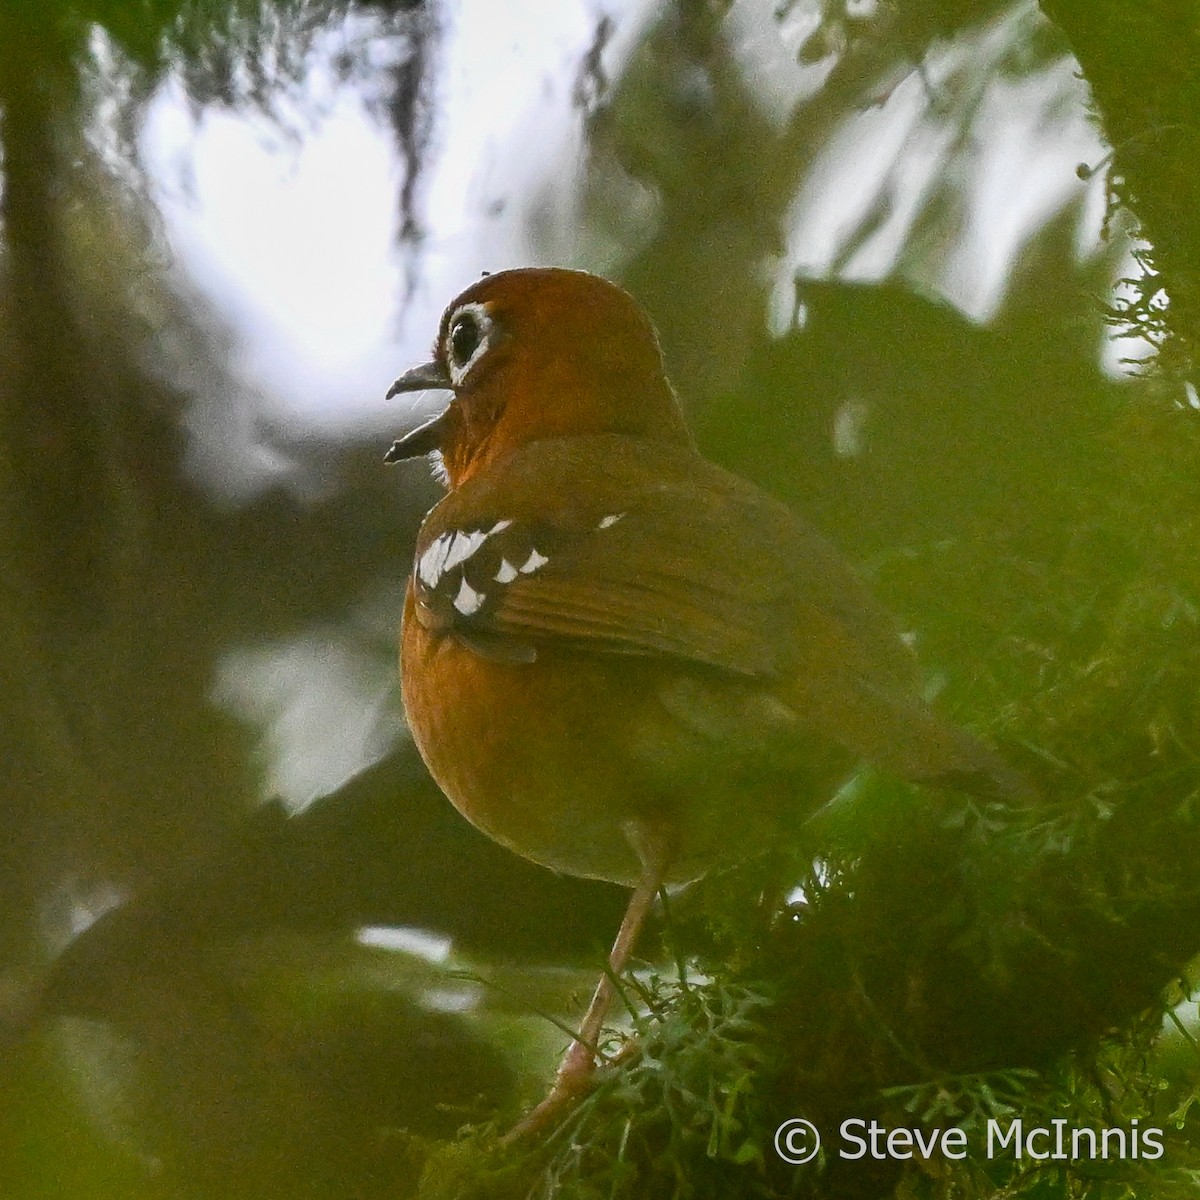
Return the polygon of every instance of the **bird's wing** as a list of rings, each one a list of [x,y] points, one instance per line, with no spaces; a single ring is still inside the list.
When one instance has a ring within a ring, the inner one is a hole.
[[[626,438],[600,437],[533,444],[479,478],[461,486],[432,511],[421,533],[413,578],[416,620],[445,633],[486,658],[530,663],[546,651],[659,657],[708,669],[695,678],[698,687],[721,690],[712,672],[760,684],[771,728],[809,729],[907,778],[944,783],[979,794],[1024,798],[1029,788],[994,753],[935,713],[918,695],[914,660],[891,620],[838,552],[789,510],[756,488],[686,451],[671,452]],[[728,719],[728,695],[714,693],[724,739],[738,741],[756,720]]]
[[[481,653],[520,660],[551,646],[604,654],[663,656],[762,679],[857,673],[883,686],[907,686],[912,678],[911,661],[890,620],[837,552],[781,504],[695,455],[668,454],[628,439],[599,438],[537,444],[474,490],[466,484],[435,509],[422,532],[413,577],[417,616],[425,625],[454,634]],[[580,442],[595,443],[592,453],[581,452]]]

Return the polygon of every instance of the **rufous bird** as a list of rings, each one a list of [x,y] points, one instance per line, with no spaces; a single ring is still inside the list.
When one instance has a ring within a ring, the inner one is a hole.
[[[387,395],[435,388],[452,393],[445,411],[394,443],[386,462],[433,454],[448,490],[421,526],[404,606],[401,655],[402,697],[413,737],[434,779],[469,822],[516,853],[559,872],[629,885],[634,890],[604,974],[547,1099],[522,1127],[536,1127],[586,1087],[616,975],[624,968],[659,887],[692,881],[712,867],[764,849],[827,799],[840,772],[865,759],[908,780],[1012,799],[1026,787],[996,754],[936,714],[919,694],[914,659],[891,620],[838,551],[780,502],[702,457],[688,432],[650,320],[628,293],[599,277],[572,269],[532,268],[487,275],[452,301],[442,317],[430,362],[403,373]]]

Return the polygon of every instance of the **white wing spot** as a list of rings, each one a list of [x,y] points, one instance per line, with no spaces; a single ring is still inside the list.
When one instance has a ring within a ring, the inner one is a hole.
[[[486,594],[476,590],[463,578],[458,592],[453,602],[454,607],[457,611],[466,616],[472,615],[478,611],[486,599]]]
[[[443,573],[464,562],[471,557],[486,539],[486,534],[481,531],[477,531],[455,533],[442,567]]]
[[[521,574],[531,574],[537,571],[549,561],[548,557],[542,555],[534,548],[525,562],[518,569]]]
[[[623,512],[605,516],[598,522],[597,529],[601,530],[609,528],[625,517],[627,515]]]
[[[499,520],[487,531],[477,530],[468,532],[458,531],[441,534],[427,549],[418,560],[417,573],[421,581],[431,588],[435,588],[444,574],[453,568],[467,561],[489,537],[511,526],[512,521],[508,519]]]
[[[417,573],[422,582],[431,588],[435,587],[443,572],[446,558],[452,538],[444,534],[435,539],[421,556],[418,562]]]
[[[519,573],[517,569],[506,559],[502,559],[501,564],[494,578],[496,582],[504,584],[511,582],[518,577]]]

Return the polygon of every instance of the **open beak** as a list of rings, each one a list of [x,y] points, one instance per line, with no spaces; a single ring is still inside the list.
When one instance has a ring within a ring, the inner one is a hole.
[[[395,441],[383,460],[389,464],[425,455],[440,448],[448,408],[432,419]],[[435,361],[412,368],[399,377],[387,392],[388,400],[402,393],[426,390],[447,390],[452,388],[452,383],[443,366]]]

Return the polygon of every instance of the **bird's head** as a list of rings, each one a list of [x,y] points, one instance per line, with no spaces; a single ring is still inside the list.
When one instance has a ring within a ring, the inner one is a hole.
[[[485,276],[452,301],[443,315],[430,362],[412,368],[395,381],[387,396],[428,389],[446,389],[454,394],[441,414],[395,442],[385,458],[388,463],[439,452],[451,487],[455,487],[487,465],[532,440],[611,433],[690,446],[691,439],[672,388],[666,378],[656,334],[648,318],[628,293],[610,282],[585,272],[555,268],[523,268]]]

